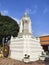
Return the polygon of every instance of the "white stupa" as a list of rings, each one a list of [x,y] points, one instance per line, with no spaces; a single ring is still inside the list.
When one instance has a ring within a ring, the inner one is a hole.
[[[43,50],[40,44],[40,42],[39,38],[35,38],[32,34],[31,21],[30,17],[28,15],[26,11],[24,15],[21,19],[20,22],[19,26],[20,24],[20,29],[18,35],[19,36],[14,38],[12,37],[11,37],[10,50],[10,57],[14,59],[22,61],[24,59],[25,55],[29,55],[29,61],[35,61],[39,60],[39,56],[40,57]]]

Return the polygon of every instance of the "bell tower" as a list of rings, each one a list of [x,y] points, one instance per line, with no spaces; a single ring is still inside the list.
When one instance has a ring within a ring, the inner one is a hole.
[[[21,35],[21,36],[24,35],[32,35],[31,22],[31,21],[30,17],[29,17],[27,12],[25,12],[23,17],[21,18],[20,22],[19,26],[20,24],[20,28],[18,36]]]

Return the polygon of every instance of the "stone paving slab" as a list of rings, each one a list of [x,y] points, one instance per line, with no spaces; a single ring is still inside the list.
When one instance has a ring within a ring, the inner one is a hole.
[[[38,61],[34,62],[26,63],[16,60],[8,58],[0,58],[0,65],[49,65],[49,60],[43,61]]]

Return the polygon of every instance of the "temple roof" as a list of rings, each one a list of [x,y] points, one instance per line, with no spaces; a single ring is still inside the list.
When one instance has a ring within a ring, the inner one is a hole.
[[[40,37],[40,41],[41,45],[49,45],[49,35],[47,36],[42,36]]]

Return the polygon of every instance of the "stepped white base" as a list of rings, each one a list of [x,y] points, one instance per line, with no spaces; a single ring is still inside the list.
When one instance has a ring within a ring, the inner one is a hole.
[[[35,61],[39,60],[39,56],[40,57],[43,50],[40,44],[40,43],[39,39],[28,37],[24,37],[20,38],[16,37],[16,38],[11,37],[10,50],[10,57],[14,59],[22,61],[24,58],[25,54],[30,55],[29,61],[30,60],[31,61]]]

